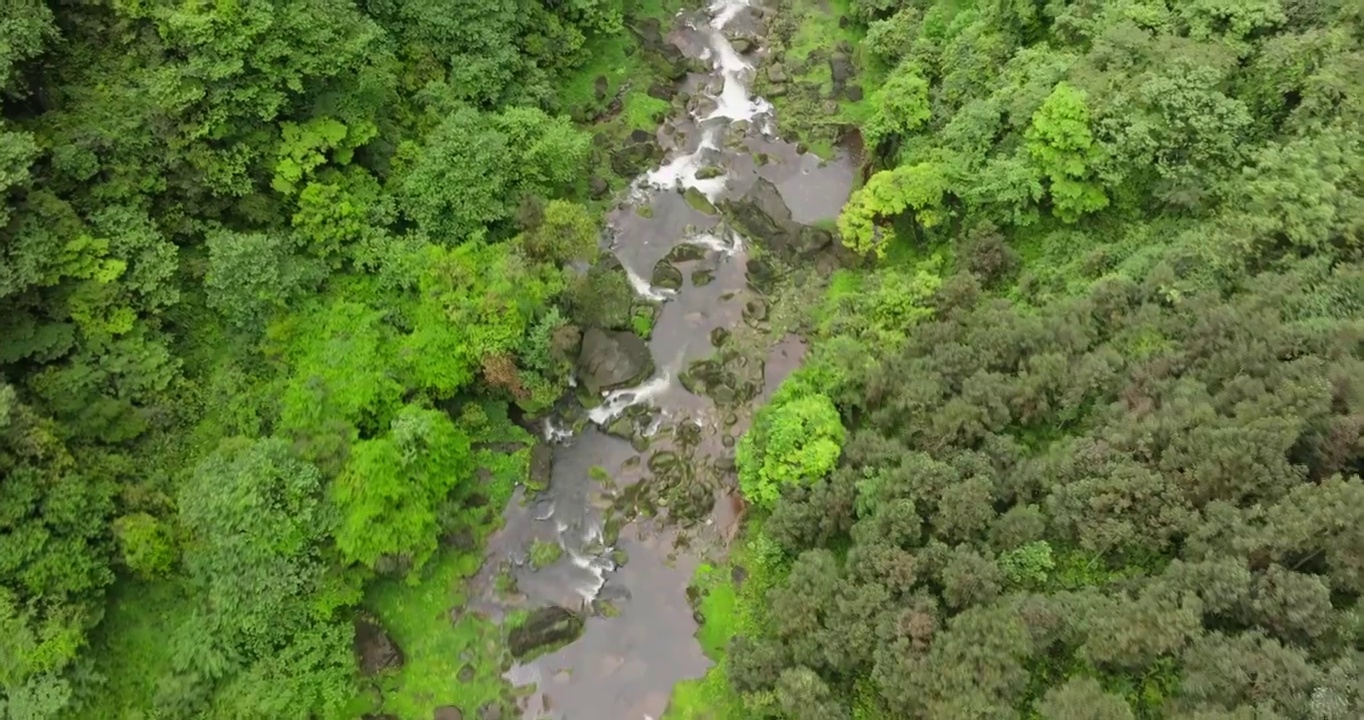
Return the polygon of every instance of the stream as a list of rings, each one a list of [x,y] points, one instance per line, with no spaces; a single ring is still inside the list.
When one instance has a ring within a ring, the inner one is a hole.
[[[694,636],[698,626],[686,590],[699,561],[721,554],[737,525],[733,447],[751,412],[800,361],[805,345],[795,336],[762,337],[764,306],[750,285],[749,260],[756,242],[696,197],[722,207],[758,193],[790,223],[806,224],[836,216],[850,193],[856,164],[846,155],[825,162],[776,137],[771,104],[749,93],[762,51],[762,10],[743,0],[716,0],[707,9],[679,12],[665,38],[711,70],[688,75],[677,91],[687,93],[686,111],[666,120],[654,137],[667,160],[637,178],[607,220],[606,243],[641,297],[662,302],[648,345],[655,371],[639,385],[604,392],[601,403],[577,418],[567,411],[546,421],[543,435],[553,451],[549,487],[528,497],[521,488],[504,512],[505,526],[489,539],[486,564],[475,581],[475,605],[491,615],[555,604],[585,615],[584,632],[576,641],[508,671],[508,679],[523,690],[523,717],[563,720],[659,720],[678,681],[702,676],[710,665]],[[696,382],[685,382],[697,362],[716,356],[715,339],[744,333],[761,338],[750,357],[732,359],[747,392],[696,392]],[[533,542],[557,544],[563,551],[555,562],[536,570],[527,553]],[[754,52],[745,56],[734,50],[736,37]],[[660,287],[659,276],[684,277]]]

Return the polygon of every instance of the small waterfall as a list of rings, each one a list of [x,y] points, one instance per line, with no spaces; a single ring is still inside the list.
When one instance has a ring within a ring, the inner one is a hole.
[[[649,402],[652,398],[666,391],[671,383],[670,374],[665,370],[663,374],[649,380],[638,386],[612,391],[605,397],[600,405],[589,411],[589,420],[600,425],[606,425],[617,418],[633,405]]]

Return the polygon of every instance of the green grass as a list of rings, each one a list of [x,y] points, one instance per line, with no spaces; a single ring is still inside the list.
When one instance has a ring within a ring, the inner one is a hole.
[[[406,664],[394,674],[380,678],[379,685],[383,692],[382,711],[406,720],[427,720],[437,706],[454,705],[470,718],[483,704],[499,700],[507,688],[501,675],[505,653],[501,628],[477,615],[456,613],[457,619],[452,623],[451,610],[465,605],[465,582],[482,565],[482,553],[448,550],[434,558],[416,585],[397,580],[378,583],[370,590],[366,602],[405,653]],[[473,670],[473,678],[463,682],[458,677],[466,665]]]
[[[622,99],[622,114],[629,130],[640,129],[652,131],[658,127],[667,116],[672,107],[670,102],[648,95],[646,89],[636,87],[627,92]]]
[[[840,17],[852,17],[851,0],[789,0],[783,12],[793,18],[796,29],[787,43],[783,64],[791,78],[791,86],[812,85],[818,87],[821,100],[813,105],[796,93],[771,99],[778,112],[779,122],[801,130],[803,140],[811,152],[825,159],[833,157],[837,128],[847,124],[861,125],[870,111],[870,96],[884,80],[886,70],[863,52],[861,45],[866,30],[853,21],[840,28]],[[822,101],[833,89],[832,71],[827,60],[844,42],[853,48],[852,58],[857,68],[857,74],[847,82],[862,87],[864,98],[855,102],[842,97],[836,99],[839,111],[834,115],[825,115]],[[811,55],[821,51],[823,57],[816,62],[811,62]]]
[[[729,561],[721,565],[703,564],[698,567],[692,585],[702,593],[698,606],[705,620],[698,630],[697,639],[705,654],[717,663],[702,678],[684,681],[675,686],[670,704],[662,720],[744,720],[748,716],[741,697],[728,684],[726,651],[732,637],[756,635],[761,629],[766,608],[765,594],[781,579],[784,569],[772,562],[770,553],[763,552],[768,545],[761,533],[761,518],[754,516],[746,523],[743,534],[732,548]],[[744,568],[749,574],[740,586],[733,583],[733,570],[736,566]]]

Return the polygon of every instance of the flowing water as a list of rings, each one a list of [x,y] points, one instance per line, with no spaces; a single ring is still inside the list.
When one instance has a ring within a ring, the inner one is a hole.
[[[621,498],[655,480],[648,466],[651,452],[678,450],[689,473],[721,499],[732,486],[733,437],[742,430],[747,408],[720,410],[709,398],[688,392],[679,380],[688,363],[712,356],[711,330],[738,328],[751,293],[744,270],[752,242],[727,226],[720,216],[696,210],[680,191],[693,188],[715,203],[742,197],[761,176],[775,184],[796,222],[807,223],[837,215],[853,182],[854,162],[845,156],[824,162],[775,137],[771,104],[749,93],[758,56],[740,56],[729,37],[761,38],[761,12],[744,0],[717,0],[704,10],[679,13],[668,38],[689,57],[703,60],[712,70],[687,77],[680,88],[691,95],[687,113],[667,120],[656,136],[670,159],[637,179],[626,198],[608,217],[609,245],[642,297],[663,302],[649,345],[658,370],[640,386],[608,392],[576,434],[567,420],[551,418],[544,423],[544,439],[554,446],[550,486],[527,500],[520,491],[505,512],[506,526],[489,540],[487,564],[476,582],[482,589],[480,610],[496,615],[513,607],[532,608],[550,604],[589,611],[584,633],[576,642],[508,671],[510,681],[527,689],[524,717],[566,720],[655,720],[663,715],[673,686],[680,680],[700,677],[710,665],[694,636],[697,627],[685,590],[702,553],[722,548],[726,527],[736,522],[730,502],[717,502],[709,517],[684,529],[647,515],[620,514]],[[679,269],[708,271],[714,280],[700,285],[687,281],[676,291],[650,286],[654,267],[681,243],[701,249]],[[775,344],[763,364],[761,400],[799,361],[804,345],[793,336]],[[645,454],[602,430],[625,413],[641,414],[652,444]],[[557,543],[562,557],[547,568],[533,569],[527,550],[533,541]],[[516,593],[510,600],[504,584],[507,577],[515,579]]]

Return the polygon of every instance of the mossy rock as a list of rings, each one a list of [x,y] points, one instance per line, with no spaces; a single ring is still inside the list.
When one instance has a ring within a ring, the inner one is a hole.
[[[712,283],[715,279],[715,274],[713,270],[705,269],[699,269],[692,272],[691,277],[692,285],[696,287],[703,287]]]
[[[694,187],[688,187],[684,193],[684,197],[688,204],[694,209],[708,215],[714,215],[718,213],[717,209],[703,193]]]
[[[683,273],[674,265],[664,260],[655,265],[650,281],[653,286],[676,291],[681,288],[684,282]]]
[[[707,166],[697,170],[695,177],[699,180],[711,179],[722,176],[724,172],[722,168],[714,166]]]
[[[706,257],[707,249],[701,246],[689,243],[683,243],[673,247],[664,258],[664,260],[673,263],[679,263],[697,261],[704,259]]]
[[[712,346],[718,348],[724,346],[731,336],[731,331],[723,327],[718,327],[711,330],[710,335],[710,342]]]

